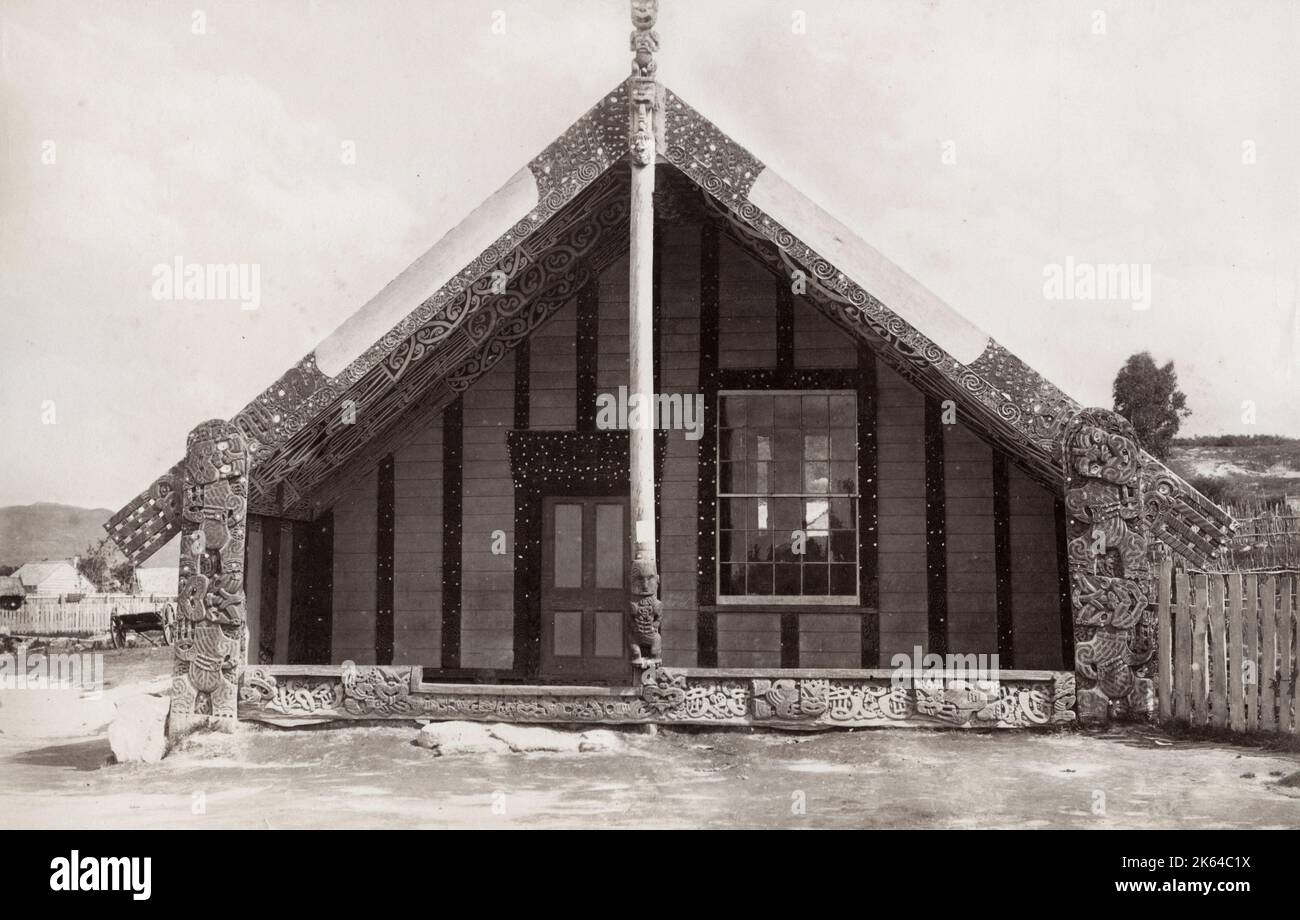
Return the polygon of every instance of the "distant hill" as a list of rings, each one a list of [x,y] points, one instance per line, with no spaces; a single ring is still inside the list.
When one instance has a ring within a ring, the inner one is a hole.
[[[45,502],[28,505],[0,507],[0,565],[18,566],[26,562],[47,559],[65,559],[83,553],[86,547],[107,536],[102,526],[112,513],[109,509],[91,509]],[[163,565],[176,566],[178,558],[178,544],[174,541],[149,560],[148,566]]]
[[[1300,500],[1300,440],[1276,436],[1223,436],[1174,439],[1168,459],[1168,465],[1212,499],[1235,508],[1279,504],[1288,496]]]

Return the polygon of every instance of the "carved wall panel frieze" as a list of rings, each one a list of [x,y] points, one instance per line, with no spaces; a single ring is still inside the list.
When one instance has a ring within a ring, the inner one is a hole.
[[[637,688],[605,693],[562,693],[543,687],[521,687],[503,694],[501,688],[447,687],[419,682],[418,669],[402,667],[340,667],[337,674],[294,673],[290,666],[245,668],[239,691],[240,717],[288,724],[333,719],[461,719],[510,722],[633,723],[805,726],[847,726],[921,725],[975,728],[1032,728],[1073,722],[1074,675],[1066,673],[1005,674],[998,681],[974,682],[945,678],[907,680],[898,684],[878,671],[849,677],[784,676],[758,677],[716,669],[705,674],[652,666],[643,671]]]

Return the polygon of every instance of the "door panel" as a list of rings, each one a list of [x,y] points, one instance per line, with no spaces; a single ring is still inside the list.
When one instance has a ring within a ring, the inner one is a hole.
[[[596,587],[622,589],[625,584],[624,569],[627,550],[625,543],[624,505],[601,502],[596,505]]]
[[[565,502],[556,504],[553,508],[553,528],[551,532],[554,554],[552,585],[556,588],[583,588],[583,522],[585,507],[580,503]]]
[[[582,630],[583,610],[555,610],[552,616],[553,629],[552,654],[557,657],[580,657],[582,653]]]
[[[626,645],[624,608],[628,602],[627,564],[629,545],[626,498],[619,497],[546,498],[543,505],[543,544],[541,677],[574,680],[617,680],[630,678],[629,654]]]
[[[622,657],[626,652],[623,633],[624,617],[621,610],[597,610],[594,615],[595,633],[594,652],[597,657]]]

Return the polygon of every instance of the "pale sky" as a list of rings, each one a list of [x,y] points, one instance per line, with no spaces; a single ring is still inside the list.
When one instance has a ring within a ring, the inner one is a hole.
[[[233,415],[505,181],[629,71],[627,0],[480,0],[92,2],[1,0],[0,425],[0,505],[45,501],[117,508],[183,454],[186,433],[200,420]],[[661,0],[659,71],[662,81],[882,252],[1084,404],[1110,406],[1110,381],[1128,353],[1145,349],[1175,362],[1193,414],[1183,433],[1300,433],[1300,117],[1300,5],[1291,0],[1220,2],[904,2],[900,0]],[[261,265],[261,307],[152,299],[152,267],[175,260]],[[1152,306],[1044,299],[1043,268],[1067,260],[1151,264]],[[343,142],[355,142],[356,164],[342,163]],[[1256,425],[1243,424],[1243,402],[1255,403]],[[206,34],[193,34],[196,7],[204,12]]]

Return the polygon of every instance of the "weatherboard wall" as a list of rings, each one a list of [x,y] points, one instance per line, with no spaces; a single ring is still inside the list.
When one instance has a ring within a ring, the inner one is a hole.
[[[716,451],[713,439],[689,440],[679,430],[666,433],[657,473],[664,661],[674,666],[849,668],[890,664],[894,654],[942,650],[971,655],[999,650],[999,616],[1010,617],[1016,667],[1063,667],[1055,498],[1012,465],[1008,476],[1009,532],[1001,559],[994,515],[994,452],[960,422],[933,427],[935,407],[901,375],[877,360],[863,364],[855,341],[732,240],[696,223],[660,225],[656,271],[656,372],[658,390],[688,396],[736,383],[778,387],[793,372],[859,387],[875,405],[869,469],[861,484],[870,518],[863,528],[864,595],[858,605],[742,608],[717,604],[712,558],[701,560],[713,543],[713,464],[701,450]],[[521,608],[515,546],[516,499],[506,435],[517,426],[556,432],[590,428],[593,410],[580,402],[627,384],[627,263],[624,258],[606,269],[591,290],[576,296],[533,334],[520,369],[509,355],[465,393],[451,443],[442,416],[428,420],[418,432],[403,431],[392,453],[392,661],[449,672],[514,673]],[[333,505],[332,661],[376,661],[381,488],[377,471],[369,471]],[[460,455],[455,476],[445,460]]]

